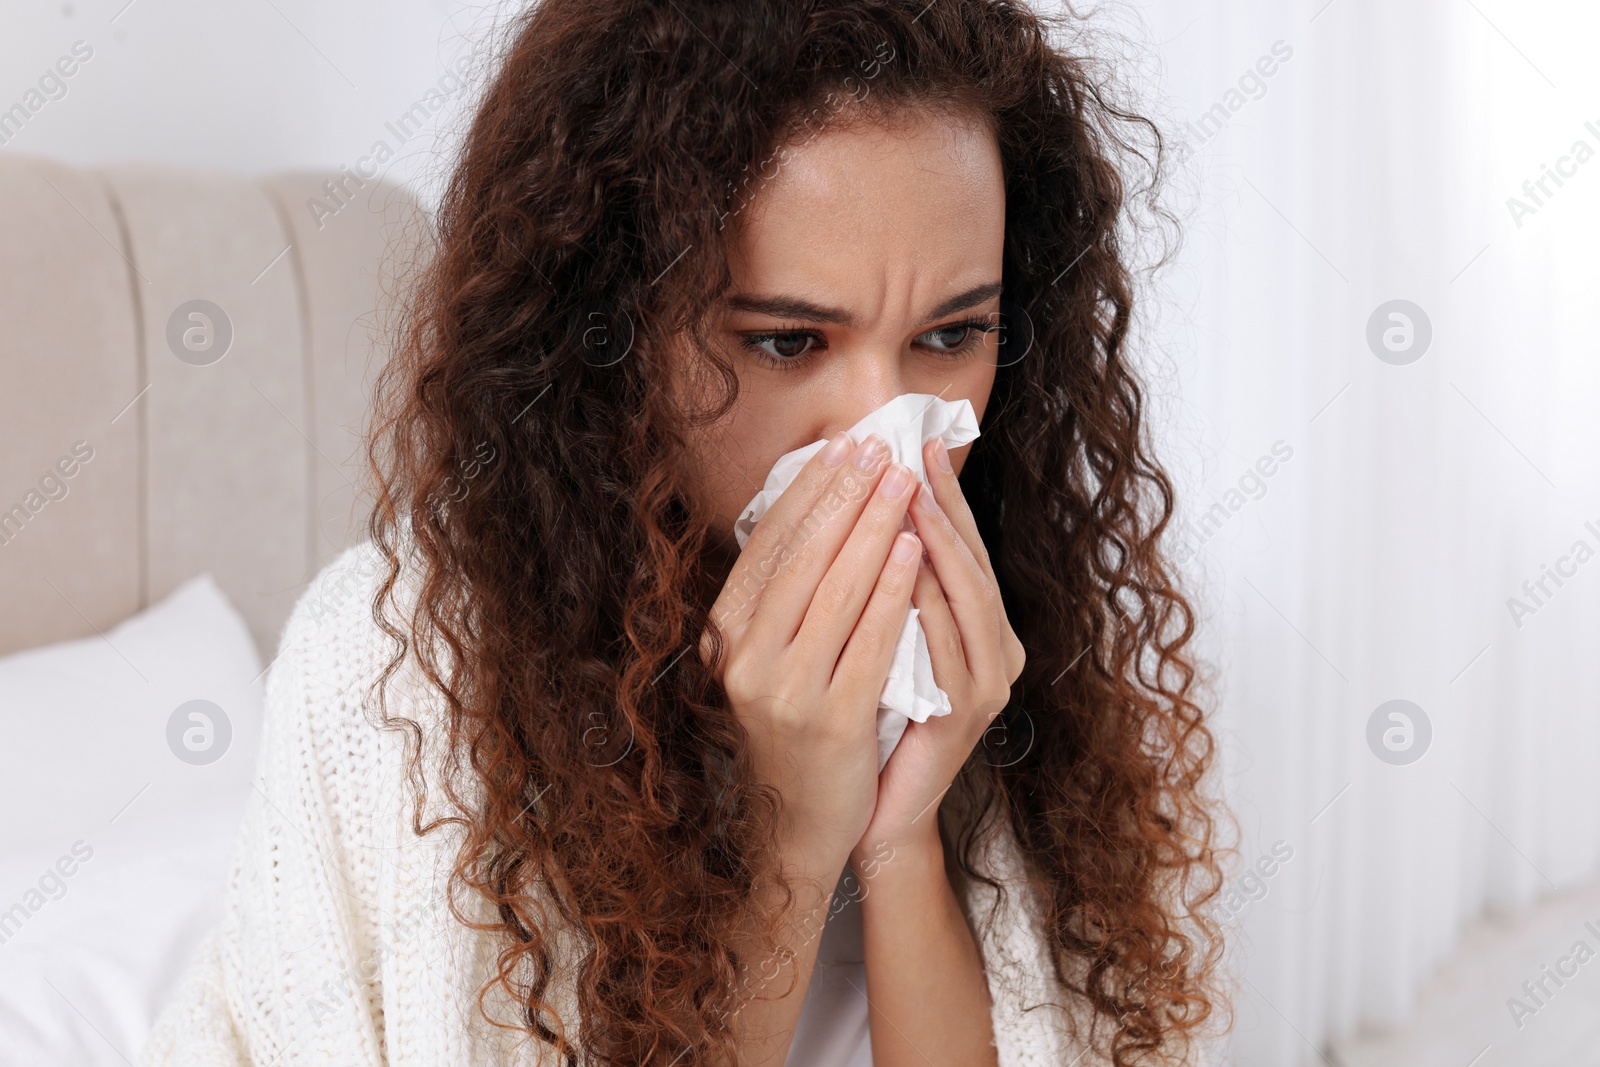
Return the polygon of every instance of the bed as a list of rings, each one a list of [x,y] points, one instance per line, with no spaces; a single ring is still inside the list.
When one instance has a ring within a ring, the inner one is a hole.
[[[0,1064],[92,1065],[134,1063],[155,1016],[218,910],[232,842],[251,784],[266,672],[289,610],[321,566],[363,534],[369,495],[361,443],[374,374],[385,356],[406,279],[425,254],[425,217],[404,189],[340,172],[244,176],[156,166],[83,167],[7,154],[0,165],[0,591],[8,608],[0,618],[0,949]]]

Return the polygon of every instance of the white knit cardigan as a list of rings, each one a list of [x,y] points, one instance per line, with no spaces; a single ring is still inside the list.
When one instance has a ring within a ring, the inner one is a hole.
[[[373,595],[384,566],[372,544],[349,549],[322,572],[293,610],[268,677],[264,727],[254,786],[231,862],[222,919],[206,936],[141,1054],[141,1067],[406,1067],[559,1065],[551,1045],[516,1027],[519,1005],[492,989],[484,1005],[502,1026],[490,1026],[480,1015],[475,997],[491,973],[496,948],[489,934],[471,930],[449,914],[444,895],[458,840],[449,826],[418,838],[411,830],[412,803],[401,733],[373,728],[362,705],[393,647],[370,615]],[[993,1028],[1000,1067],[1086,1067],[1100,1061],[1069,1036],[1075,1017],[1050,967],[1034,904],[1024,905],[1024,883],[1003,895],[978,882],[963,903],[977,938],[993,1003]],[[443,738],[440,702],[411,672],[401,671],[387,691],[391,714],[415,719],[424,729],[429,811],[442,813],[433,787]],[[989,837],[977,860],[990,875],[1008,876],[1019,862],[1009,830]],[[570,1033],[578,1025],[571,989],[557,980],[551,997]],[[487,902],[458,888],[456,901],[466,914],[490,919]],[[571,932],[557,929],[556,945],[571,950]]]

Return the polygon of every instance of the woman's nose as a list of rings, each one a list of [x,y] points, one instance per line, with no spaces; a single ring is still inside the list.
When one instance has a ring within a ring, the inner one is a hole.
[[[850,428],[867,415],[907,391],[900,375],[897,353],[893,359],[865,358],[856,360],[849,373],[830,401],[828,436]]]

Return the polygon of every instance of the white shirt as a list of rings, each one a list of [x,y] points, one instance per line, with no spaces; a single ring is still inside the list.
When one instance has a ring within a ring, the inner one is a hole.
[[[818,948],[817,957],[784,1067],[872,1067],[861,908],[862,884],[847,864],[837,884]]]

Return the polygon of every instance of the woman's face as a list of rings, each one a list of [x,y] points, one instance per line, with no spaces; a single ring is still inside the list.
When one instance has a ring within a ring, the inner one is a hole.
[[[895,396],[910,392],[969,400],[981,421],[994,380],[999,332],[981,328],[997,324],[1005,218],[1004,184],[998,143],[979,121],[927,110],[886,125],[862,122],[830,128],[781,155],[777,174],[760,185],[736,219],[730,265],[733,284],[713,320],[713,336],[733,360],[740,384],[738,402],[719,422],[691,439],[689,461],[696,489],[711,510],[722,549],[735,552],[732,525],[780,455],[847,429]],[[970,445],[951,451],[958,472]]]

